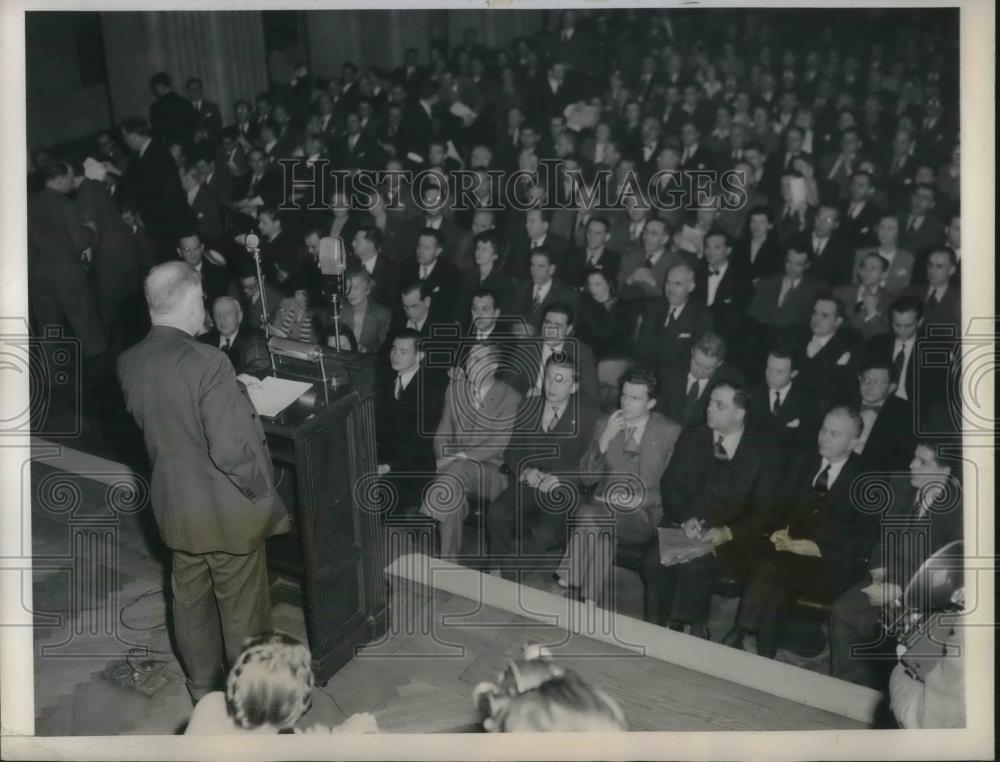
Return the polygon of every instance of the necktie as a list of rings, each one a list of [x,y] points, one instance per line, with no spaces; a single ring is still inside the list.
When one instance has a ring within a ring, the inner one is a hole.
[[[636,427],[630,426],[625,429],[625,436],[623,444],[623,451],[633,453],[638,452],[638,444],[635,440]]]
[[[723,445],[723,435],[718,435],[715,441],[714,448],[714,455],[717,460],[728,461],[729,459],[728,455]]]
[[[427,270],[427,266],[423,265],[420,268],[420,273],[419,277],[421,281],[426,279],[428,274]]]
[[[780,392],[777,390],[775,390],[771,409],[773,414],[777,414],[781,404]]]
[[[685,419],[689,418],[697,404],[699,396],[699,382],[695,379],[688,387],[685,405]]]
[[[826,493],[829,489],[829,477],[830,465],[826,464],[816,476],[813,482],[813,489],[820,493]]]
[[[674,321],[676,317],[675,312],[676,308],[671,308],[669,312],[666,320],[664,324],[666,328],[667,327],[671,326]]]
[[[402,382],[401,375],[397,375],[395,382],[394,393],[394,397],[397,401],[400,399],[402,390]]]
[[[909,219],[907,226],[907,232],[913,232],[916,228],[916,218],[912,216]]]
[[[825,246],[825,239],[817,237],[813,237],[813,247],[816,258],[820,256]]]
[[[630,231],[631,241],[637,241],[641,232],[641,225],[637,224],[633,224]]]
[[[927,300],[927,306],[929,310],[935,308],[940,305],[940,301],[938,298],[936,290],[931,290]]]
[[[898,378],[902,379],[903,368],[905,361],[905,347],[901,346],[899,350],[893,358],[893,363]]]
[[[555,406],[550,405],[546,407],[545,419],[543,422],[543,432],[548,433],[552,428],[557,418],[557,411]]]
[[[542,303],[541,286],[534,286],[533,303],[536,310]]]
[[[226,354],[229,354],[232,345],[231,342],[232,341],[230,337],[226,337],[224,345],[223,350]]]
[[[792,288],[792,282],[787,278],[783,278],[782,284],[777,303],[779,308],[782,306],[785,299]]]

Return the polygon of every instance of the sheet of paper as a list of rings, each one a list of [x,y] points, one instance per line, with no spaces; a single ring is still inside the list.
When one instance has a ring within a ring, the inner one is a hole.
[[[681,528],[664,528],[660,527],[658,531],[659,549],[662,566],[671,566],[685,563],[707,554],[712,551],[712,546],[695,538],[688,538]]]
[[[258,414],[262,416],[274,417],[291,404],[312,387],[312,383],[291,380],[268,376],[263,379],[258,379],[247,374],[241,374],[236,378],[245,385],[251,401]]]

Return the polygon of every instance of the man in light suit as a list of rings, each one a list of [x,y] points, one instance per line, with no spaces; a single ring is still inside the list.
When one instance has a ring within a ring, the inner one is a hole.
[[[516,570],[530,565],[531,561],[555,546],[561,546],[565,538],[566,517],[573,505],[565,505],[566,510],[554,510],[555,496],[549,497],[562,483],[577,485],[579,481],[578,464],[589,443],[598,412],[597,408],[578,398],[578,364],[568,354],[556,352],[546,362],[543,394],[523,399],[517,420],[517,436],[508,447],[504,458],[511,484],[490,506],[488,518],[490,555],[493,562],[501,565],[503,577],[517,581]]]
[[[181,261],[153,267],[144,285],[153,327],[144,340],[122,354],[117,365],[127,408],[142,430],[152,465],[151,500],[162,539],[171,552],[171,579],[176,643],[187,674],[188,690],[195,701],[221,685],[226,661],[234,664],[246,638],[271,629],[271,612],[264,540],[289,528],[287,512],[274,486],[271,460],[262,426],[228,359],[222,352],[193,338],[205,322],[200,276]]]
[[[882,286],[892,294],[896,295],[909,286],[913,276],[914,256],[911,252],[897,247],[899,225],[897,219],[890,215],[884,215],[879,222],[877,230],[879,246],[862,248],[857,250],[854,261],[855,283],[859,283],[859,264],[870,253],[878,253],[888,264]]]
[[[858,272],[860,285],[841,286],[833,290],[834,295],[845,305],[850,326],[865,340],[874,336],[882,335],[889,332],[889,310],[893,296],[882,284],[886,277],[888,264],[877,252],[871,251],[861,259]]]
[[[619,294],[625,299],[641,299],[658,296],[662,291],[667,272],[676,265],[686,261],[685,257],[676,251],[667,249],[670,233],[666,222],[658,218],[647,219],[642,231],[642,251],[631,251],[623,256],[619,272]]]
[[[616,542],[642,544],[654,538],[663,512],[660,488],[660,480],[672,457],[681,429],[679,424],[654,411],[658,392],[659,379],[656,372],[636,367],[625,372],[620,379],[620,408],[596,423],[592,440],[580,463],[581,480],[584,485],[596,485],[593,499],[578,508],[567,550],[562,559],[558,575],[559,587],[565,588],[569,596],[593,601],[599,605],[608,605],[608,591],[613,590],[612,567]],[[608,521],[614,522],[614,531],[609,533]]]
[[[374,284],[372,276],[363,267],[347,273],[347,291],[344,298],[345,302],[339,318],[340,324],[351,329],[357,341],[359,352],[377,354],[383,346],[392,321],[392,314],[387,308],[372,300]]]
[[[488,343],[473,347],[466,356],[464,372],[453,379],[446,392],[442,416],[434,438],[433,447],[436,458],[437,476],[427,490],[420,511],[437,521],[440,541],[439,554],[444,559],[455,559],[461,551],[463,522],[469,511],[467,493],[492,501],[507,487],[507,477],[500,472],[504,451],[510,441],[521,396],[515,389],[496,377],[499,360],[499,347]]]

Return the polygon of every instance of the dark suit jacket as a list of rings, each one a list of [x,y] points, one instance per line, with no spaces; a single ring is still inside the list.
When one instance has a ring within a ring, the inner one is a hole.
[[[816,256],[811,233],[807,233],[802,237],[801,242],[812,254],[812,259],[809,268],[809,273],[815,278],[825,283],[831,287],[850,284],[854,278],[854,255],[855,249],[852,240],[838,230],[831,235],[820,255]]]
[[[905,471],[913,456],[916,428],[912,403],[890,394],[879,411],[860,457],[860,461],[865,471],[873,472],[888,471]]]
[[[665,325],[670,309],[669,302],[664,298],[651,299],[645,303],[635,345],[635,355],[651,367],[682,369],[686,372],[690,358],[691,348],[704,334],[712,330],[714,319],[710,310],[706,308],[701,300],[692,296],[679,314],[669,327]]]
[[[92,230],[84,225],[85,221],[82,208],[71,199],[55,190],[44,188],[28,196],[28,236],[33,252],[45,256],[65,256],[77,260],[83,250],[93,245],[95,236]]]
[[[421,367],[402,392],[399,401],[394,398],[396,374],[390,371],[379,374],[376,391],[375,410],[377,463],[389,465],[393,474],[433,475],[435,471],[435,456],[432,444],[441,416],[447,379],[441,373]]]
[[[247,174],[237,184],[235,195],[237,200],[250,199],[260,197],[265,206],[273,207],[278,205],[282,200],[284,188],[281,172],[269,166],[259,180],[255,180],[251,172]]]
[[[799,368],[798,381],[807,389],[817,395],[826,407],[850,397],[856,386],[856,375],[861,347],[851,334],[843,330],[838,330],[812,359],[807,356],[807,346],[812,337],[810,328],[798,332],[798,337],[793,345],[793,351],[799,352]]]
[[[158,98],[151,104],[149,113],[151,126],[154,138],[158,138],[166,143],[179,142],[186,146],[190,145],[198,121],[198,117],[190,101],[175,92],[171,91]]]
[[[636,303],[621,299],[616,299],[610,304],[598,304],[587,294],[580,299],[577,313],[575,335],[593,349],[597,360],[613,357],[627,356],[631,351],[635,334],[637,316]]]
[[[924,519],[917,519],[914,502],[916,494],[907,477],[900,477],[892,482],[893,499],[883,518],[883,533],[890,534],[893,539],[885,543],[878,534],[870,551],[871,558],[869,568],[886,568],[886,582],[897,584],[904,590],[918,568],[929,556],[947,544],[963,537],[963,505],[959,487],[953,481],[933,502]]]
[[[663,515],[663,501],[661,495],[661,478],[671,461],[681,434],[681,426],[658,412],[651,412],[637,452],[625,449],[625,430],[619,431],[611,441],[606,453],[601,454],[599,442],[607,423],[608,417],[603,415],[595,424],[591,441],[580,462],[581,480],[584,485],[596,485],[595,496],[600,498],[608,486],[621,486],[626,474],[638,480],[644,490],[641,508],[649,517],[651,526],[658,525]]]
[[[576,291],[561,281],[553,279],[548,292],[538,307],[534,305],[533,299],[534,285],[531,281],[521,282],[516,285],[511,313],[523,317],[528,324],[534,327],[536,332],[540,332],[545,313],[549,306],[556,303],[564,303],[573,307],[577,304],[579,296]]]
[[[665,508],[664,522],[680,524],[694,516],[706,522],[706,528],[729,526],[736,544],[756,540],[772,520],[773,498],[779,476],[779,462],[776,449],[762,437],[746,430],[727,467],[727,483],[708,477],[714,458],[714,432],[709,428],[698,427],[685,430],[678,441],[675,456],[663,477],[661,490]]]
[[[359,136],[353,148],[349,146],[349,137],[346,135],[334,141],[332,157],[333,169],[375,169],[381,161],[382,152],[378,145],[372,137],[362,132]]]
[[[738,264],[730,260],[726,271],[720,278],[713,303],[708,308],[713,317],[714,330],[724,337],[733,347],[737,347],[744,333],[747,309],[754,294],[749,272],[741,269]],[[702,303],[707,305],[708,285],[708,267],[705,261],[701,259],[696,270],[696,286],[692,295]]]
[[[401,243],[402,249],[399,260],[402,265],[414,260],[420,233],[426,226],[425,216],[420,214],[404,224],[401,234]],[[439,231],[444,235],[444,246],[439,259],[454,263],[455,252],[463,237],[462,232],[451,220],[445,217],[440,224]]]
[[[474,267],[461,273],[461,284],[459,294],[455,304],[455,318],[467,326],[471,321],[470,309],[473,294],[479,289],[488,289],[495,294],[498,306],[502,312],[509,312],[513,306],[513,299],[516,283],[502,268],[495,265],[489,274],[485,279],[481,279],[479,269]]]
[[[508,352],[511,356],[513,371],[511,382],[525,397],[535,388],[542,373],[541,360],[543,351],[542,340],[535,338],[528,338],[522,341],[510,342]],[[563,351],[576,361],[578,389],[578,397],[584,403],[595,406],[600,405],[596,362],[593,350],[586,343],[571,338],[564,343]]]
[[[924,303],[924,331],[930,325],[952,325],[957,331],[961,325],[961,287],[953,281],[947,288],[942,298],[933,304],[929,303],[929,286],[913,286],[906,292]]]
[[[133,157],[123,181],[126,187],[126,194],[136,201],[147,230],[152,239],[176,239],[193,229],[195,219],[186,201],[186,197],[181,185],[177,166],[164,145],[152,140],[142,156]]]
[[[589,265],[587,258],[587,253],[585,247],[576,249],[568,256],[568,261],[564,263],[561,271],[563,280],[570,286],[582,289],[586,287],[586,272],[592,267],[596,267],[604,272],[612,287],[617,281],[621,263],[621,255],[605,247],[595,266]]]
[[[707,381],[701,394],[694,405],[689,407],[687,401],[688,367],[663,369],[660,373],[661,389],[657,405],[658,410],[686,428],[705,426],[707,405],[715,382],[728,380],[741,385],[745,385],[745,378],[739,370],[724,363],[716,371]]]
[[[213,190],[207,186],[201,184],[190,206],[195,218],[196,229],[200,237],[206,241],[217,240],[223,236],[223,218],[220,200]]]
[[[442,255],[437,260],[425,283],[431,294],[432,302],[441,313],[450,317],[454,315],[460,290],[461,275],[456,267]],[[403,262],[399,269],[400,283],[403,285],[419,279],[420,267],[415,258]]]
[[[205,296],[206,306],[209,311],[217,298],[226,295],[230,295],[233,290],[233,283],[226,267],[212,263],[207,258],[203,258],[200,270],[203,291]],[[268,307],[273,307],[269,302]]]
[[[815,298],[824,288],[824,284],[807,273],[800,281],[797,287],[789,292],[779,308],[778,303],[783,280],[782,274],[763,278],[755,287],[754,294],[749,306],[748,315],[764,325],[783,330],[798,326],[808,325]]]
[[[945,240],[945,230],[944,223],[936,215],[926,214],[920,227],[913,231],[906,230],[909,219],[909,214],[903,214],[898,217],[899,241],[899,248],[919,253],[931,247],[943,244]]]
[[[227,356],[235,369],[240,372],[248,365],[262,358],[267,359],[266,338],[264,332],[260,329],[248,326],[240,326],[228,352],[220,347],[221,335],[217,329],[210,330],[198,337],[199,341],[220,350],[223,354]]]
[[[170,549],[195,554],[218,552],[245,554],[254,551],[267,537],[288,529],[287,512],[274,487],[271,459],[262,426],[242,385],[237,382],[232,365],[220,351],[175,328],[154,326],[146,337],[119,357],[117,366],[126,405],[142,431],[152,464],[151,501],[163,541]]]
[[[195,112],[195,129],[205,132],[207,141],[214,143],[219,139],[222,129],[222,121],[221,112],[217,104],[202,98],[200,110],[195,108],[193,102],[191,102],[192,108]]]
[[[814,454],[789,476],[790,494],[771,529],[787,528],[792,539],[812,539],[819,547],[821,555],[820,560],[834,586],[835,595],[849,588],[864,574],[877,528],[877,522],[856,507],[852,499],[852,487],[865,471],[857,456],[850,455],[836,479],[826,493],[819,493],[811,486],[821,467],[820,455]]]
[[[579,482],[579,463],[591,440],[595,423],[598,416],[598,409],[582,400],[575,394],[570,396],[560,417],[548,432],[541,431],[546,409],[544,397],[523,398],[517,414],[516,435],[508,446],[503,458],[510,471],[512,484],[518,480],[522,468],[535,468],[547,474],[555,474],[562,480],[573,483]]]
[[[519,231],[510,244],[504,264],[505,269],[515,278],[527,280],[529,275],[531,252],[531,242],[523,232]],[[562,274],[564,269],[569,269],[572,274],[573,268],[570,262],[570,245],[568,240],[550,231],[546,234],[543,246],[551,253],[551,262],[556,265],[555,277],[566,282]]]
[[[392,312],[398,311],[400,305],[399,289],[400,285],[399,272],[397,267],[383,252],[377,255],[372,274],[374,282],[371,298]],[[360,260],[353,254],[348,257],[348,269],[361,269],[363,266]]]
[[[850,215],[850,203],[845,204],[841,210],[839,226],[839,231],[850,239],[855,249],[868,246],[873,246],[877,244],[877,232],[878,222],[883,213],[872,201],[867,201],[854,219]]]
[[[919,414],[924,412],[931,403],[946,401],[947,390],[940,387],[937,369],[919,361],[921,337],[918,335],[908,362],[903,372],[907,397],[909,401],[915,405]],[[864,345],[864,352],[866,357],[892,363],[896,339],[893,333],[870,338]]]
[[[760,385],[751,391],[750,408],[748,412],[749,427],[778,446],[786,456],[795,457],[804,449],[811,452],[816,443],[816,439],[822,420],[822,411],[819,399],[794,378],[790,388],[784,396],[776,414],[772,412],[773,392],[765,385]]]
[[[758,251],[755,259],[751,262],[751,241],[749,235],[737,241],[733,248],[731,260],[740,266],[741,270],[748,272],[751,281],[758,279],[783,274],[785,251],[779,245],[776,237],[772,234],[767,237]]]

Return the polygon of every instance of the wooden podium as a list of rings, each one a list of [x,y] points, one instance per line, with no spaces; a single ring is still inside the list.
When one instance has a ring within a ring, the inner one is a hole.
[[[327,401],[320,384],[273,419],[262,418],[274,466],[276,488],[293,519],[292,532],[269,539],[267,545],[269,567],[301,581],[305,619],[315,678],[321,686],[354,656],[356,649],[385,633],[387,625],[384,522],[378,511],[368,506],[365,487],[375,470],[373,388],[375,357],[344,353],[327,362],[326,370],[335,380]],[[300,379],[312,372],[306,363],[295,369],[294,363],[279,369],[278,376]]]

